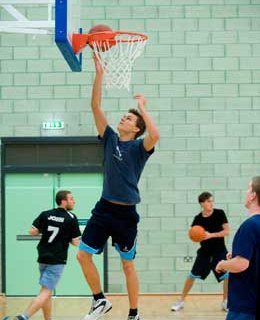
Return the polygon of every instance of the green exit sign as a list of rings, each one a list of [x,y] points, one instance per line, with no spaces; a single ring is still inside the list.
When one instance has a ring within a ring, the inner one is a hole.
[[[47,122],[43,122],[42,124],[42,128],[45,129],[63,129],[64,127],[64,122],[62,121],[49,121]]]

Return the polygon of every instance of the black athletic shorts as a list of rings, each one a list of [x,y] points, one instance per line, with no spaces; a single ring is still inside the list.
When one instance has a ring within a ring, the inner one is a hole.
[[[92,254],[97,254],[101,253],[109,237],[111,236],[113,245],[119,253],[121,258],[125,260],[132,260],[135,258],[136,250],[137,226],[140,217],[136,211],[136,205],[126,205],[114,204],[102,198],[96,204],[92,211],[92,215],[87,224],[83,233],[79,249]]]
[[[197,256],[194,263],[191,271],[189,275],[190,278],[195,279],[200,279],[205,280],[212,270],[218,282],[220,282],[226,278],[228,277],[228,273],[217,273],[215,270],[217,263],[222,260],[226,260],[226,257],[227,251],[224,247],[222,251],[215,252],[214,254],[204,253],[200,248],[197,252]]]

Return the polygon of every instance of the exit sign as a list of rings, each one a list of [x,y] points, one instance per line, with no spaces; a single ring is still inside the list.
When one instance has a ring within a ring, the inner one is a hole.
[[[49,121],[47,122],[43,122],[42,124],[42,128],[45,129],[63,129],[64,127],[64,122],[62,121]]]

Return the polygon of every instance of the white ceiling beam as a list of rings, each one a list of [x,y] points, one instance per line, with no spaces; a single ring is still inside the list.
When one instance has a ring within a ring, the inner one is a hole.
[[[2,5],[3,8],[11,15],[17,20],[20,21],[28,21],[28,19],[14,7],[11,5]]]
[[[34,29],[28,28],[8,28],[8,30],[5,26],[5,28],[0,26],[0,32],[13,33],[31,34],[51,34],[53,33],[49,30],[47,30],[32,28]]]
[[[48,4],[48,20],[52,20],[52,5]]]
[[[42,34],[52,34],[55,27],[55,23],[52,16],[53,8],[55,0],[0,0],[0,6],[10,14],[15,20],[8,20],[0,21],[0,32],[15,33]],[[29,20],[23,13],[18,10],[20,9],[13,6],[18,4],[25,4],[23,5],[32,4],[36,5],[43,4],[47,5],[46,8],[48,16],[47,20],[39,20],[35,21]]]
[[[8,28],[6,27],[15,28],[20,28],[18,27],[25,28],[54,28],[55,26],[55,25],[54,21],[50,21],[46,20],[42,21],[32,21],[26,20],[28,21],[0,21],[0,26],[3,27]]]
[[[34,4],[38,5],[36,4],[54,4],[55,2],[55,0],[34,0],[36,1],[30,0],[0,0],[0,5],[5,4]]]

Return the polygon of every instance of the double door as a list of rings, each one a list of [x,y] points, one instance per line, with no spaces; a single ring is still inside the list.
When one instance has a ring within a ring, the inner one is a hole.
[[[11,296],[35,296],[39,291],[39,275],[37,259],[37,251],[36,247],[39,240],[32,237],[28,236],[28,232],[34,219],[43,211],[55,207],[55,195],[58,190],[70,190],[75,198],[76,204],[73,211],[77,216],[80,222],[80,227],[83,232],[86,221],[90,216],[92,208],[100,196],[102,187],[102,173],[75,173],[53,174],[28,173],[24,174],[9,173],[5,175],[5,234],[5,273],[4,277],[5,283],[5,294]],[[76,258],[77,248],[70,244],[68,259],[64,272],[54,294],[58,296],[69,296],[90,295],[91,293],[85,281],[79,264]],[[104,282],[104,255],[95,256],[95,261],[100,274],[102,283]]]

